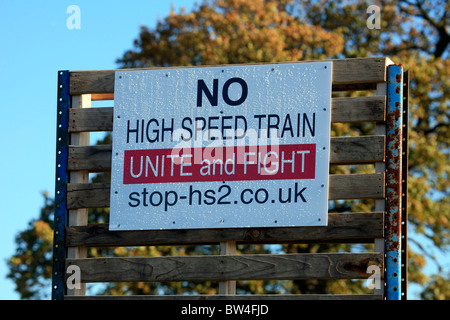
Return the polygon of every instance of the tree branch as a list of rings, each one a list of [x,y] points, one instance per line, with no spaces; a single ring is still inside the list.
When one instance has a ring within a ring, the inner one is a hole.
[[[433,53],[435,57],[441,57],[445,51],[447,47],[450,42],[450,36],[447,31],[446,26],[447,15],[448,13],[447,8],[445,8],[441,19],[435,19],[429,14],[429,10],[426,9],[421,1],[417,1],[413,2],[406,0],[402,0],[399,2],[415,8],[417,10],[407,10],[410,8],[405,8],[400,5],[400,10],[408,14],[421,18],[429,23],[436,31],[438,36],[438,40],[435,45]]]

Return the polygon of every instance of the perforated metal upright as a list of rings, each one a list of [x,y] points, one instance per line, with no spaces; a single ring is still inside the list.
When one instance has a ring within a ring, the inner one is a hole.
[[[65,291],[64,277],[65,273],[65,260],[67,255],[65,243],[65,235],[67,223],[67,194],[68,172],[67,168],[68,156],[68,147],[70,142],[70,138],[68,133],[69,111],[71,104],[71,100],[69,88],[70,75],[70,71],[58,71],[57,112],[56,152],[55,200],[54,225],[53,261],[52,280],[52,300],[60,300],[64,299]]]
[[[402,285],[401,298],[403,300],[407,300],[407,296],[408,276],[407,272],[408,264],[408,250],[407,243],[408,239],[407,235],[408,225],[408,183],[408,165],[409,147],[408,143],[409,113],[409,71],[405,71],[403,75],[403,124],[402,139],[403,143],[402,150],[402,209],[401,219],[402,221],[401,242],[401,260],[402,258],[401,271],[402,277],[401,281]]]
[[[402,248],[402,242],[406,245],[406,241],[402,241],[402,223],[405,224],[406,208],[403,208],[406,204],[403,199],[406,194],[406,190],[401,190],[406,187],[405,181],[407,174],[403,162],[403,150],[407,145],[406,136],[403,135],[404,128],[407,129],[407,123],[403,127],[404,112],[404,108],[407,108],[407,101],[404,97],[404,77],[402,65],[392,65],[387,68],[387,104],[386,127],[387,140],[386,169],[386,194],[387,198],[386,207],[385,263],[386,273],[385,275],[386,279],[385,296],[387,300],[400,300],[402,297],[402,290],[406,291],[406,286],[402,285],[402,279],[405,279],[406,265],[407,261],[402,261],[406,255],[401,252],[405,252],[406,248]]]

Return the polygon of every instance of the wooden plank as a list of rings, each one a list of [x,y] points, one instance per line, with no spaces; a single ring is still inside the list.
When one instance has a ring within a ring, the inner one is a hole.
[[[367,83],[371,83],[386,82],[386,57],[380,57],[378,58],[361,58],[345,59],[333,60],[333,84],[344,84]]]
[[[350,199],[380,199],[384,198],[385,191],[384,187],[385,183],[384,173],[377,173],[375,174],[361,174],[339,175],[330,175],[329,180],[329,200]],[[68,184],[67,199],[67,205],[69,209],[86,208],[98,208],[109,207],[110,199],[110,183],[84,183],[82,184]]]
[[[376,58],[357,58],[347,59],[325,60],[333,62],[333,84],[338,85],[346,84],[373,83],[384,82],[386,79],[386,57]],[[169,69],[182,67],[174,67],[170,68],[129,69],[111,70],[70,71],[70,94],[75,95],[89,93],[93,94],[104,93],[114,93],[114,80],[116,71],[147,70]],[[311,61],[303,61],[306,62],[313,62]]]
[[[383,162],[385,158],[385,136],[381,135],[377,136],[370,136],[348,137],[332,137],[330,140],[330,164],[359,164],[379,162]]]
[[[186,256],[152,257],[95,258],[79,259],[66,259],[66,268],[72,265],[77,265],[81,270],[81,282],[93,282],[176,281],[268,280],[311,279],[366,279],[371,275],[367,273],[367,268],[371,265],[376,265],[383,269],[383,255],[379,253],[305,253],[301,254],[260,254],[227,256],[221,255],[211,256]]]
[[[299,243],[310,242],[340,242],[344,243],[356,239],[360,243],[373,241],[374,238],[382,238],[384,234],[384,212],[369,212],[365,213],[328,213],[328,227],[287,227],[265,228],[239,228],[205,229],[169,230],[113,231],[109,231],[109,224],[91,224],[87,226],[70,227],[66,228],[66,246],[76,246],[81,245],[98,247],[103,246],[176,245],[194,245],[216,244],[222,241],[236,241],[240,244],[245,243],[282,243],[295,242]]]
[[[384,237],[374,238],[374,250],[377,252],[384,253],[385,251],[385,241]],[[375,129],[375,134],[385,135],[387,134],[386,129],[386,123],[377,123]],[[385,199],[375,200],[375,210],[386,211],[386,203]],[[377,90],[376,94],[381,95],[387,95],[387,83],[381,83],[377,85]],[[376,162],[375,165],[375,172],[386,172],[386,162]],[[385,287],[384,284],[377,288],[374,289],[374,294],[384,295],[384,289]]]
[[[71,296],[65,296],[64,300],[154,300],[165,301],[188,300],[217,300],[221,301],[234,300],[280,300],[285,301],[290,300],[358,300],[356,301],[365,300],[382,300],[384,295],[366,294],[262,294],[240,295],[201,295],[193,294],[191,295],[124,295],[120,296],[104,295],[78,296],[79,297]]]
[[[374,174],[364,174],[334,175],[330,175],[329,180],[329,200],[354,199],[381,199],[385,197],[385,178],[384,173],[376,173]]]
[[[100,107],[102,108],[78,109],[71,109],[69,112],[69,125],[68,132],[82,132],[89,131],[87,132],[109,131],[113,131],[113,107]]]
[[[365,91],[369,90],[372,91],[376,89],[376,87],[377,83],[353,83],[349,84],[333,84],[332,86],[332,90],[333,92],[344,91]]]
[[[356,84],[351,84],[333,85],[333,91],[365,90],[372,90],[376,89],[376,83],[354,83]],[[114,93],[100,93],[96,94],[92,94],[92,101],[97,101],[114,100]],[[137,69],[132,69],[135,70]]]
[[[359,122],[385,122],[385,115],[386,99],[385,95],[378,95],[380,96],[358,97],[350,97],[332,98],[332,103],[331,122],[334,123]]]
[[[100,208],[109,207],[110,201],[110,183],[84,183],[82,184],[68,184],[67,201],[69,209],[80,208]]]
[[[380,122],[385,121],[385,96],[372,96],[370,97],[359,97],[337,98],[332,98],[332,108],[331,119],[332,123],[353,122]],[[71,109],[69,115],[69,132],[79,132],[88,131],[92,132],[101,131],[113,131],[113,107],[100,107],[102,108],[78,109]]]
[[[236,293],[236,281],[232,280],[229,280],[225,281],[219,281],[219,294],[230,295],[235,295]],[[220,244],[220,255],[224,255],[231,256],[236,255],[236,241],[221,241]]]
[[[84,226],[88,224],[88,209],[84,208],[79,208],[75,209],[69,210],[68,221],[68,226]],[[72,109],[89,109],[91,105],[91,94],[86,94],[84,95],[72,97]],[[78,133],[74,133],[70,134],[70,142],[75,145],[85,146],[90,144],[90,136],[88,132],[82,132]],[[85,169],[80,171],[71,171],[69,174],[70,181],[77,183],[87,183],[89,180],[89,172]],[[85,246],[81,246],[79,247],[72,247],[68,248],[67,255],[68,258],[87,258],[87,250]],[[84,295],[87,287],[83,284],[80,288],[71,289],[67,289],[67,295]]]
[[[109,171],[111,170],[112,145],[94,145],[85,147],[75,146],[69,146],[68,167],[68,171],[77,170],[89,170],[90,172]]]
[[[381,136],[340,137],[332,137],[330,140],[330,164],[361,164],[379,162],[383,162],[385,154],[385,136]],[[98,172],[111,170],[111,165],[112,145],[94,145],[90,146],[69,146],[68,171],[77,170],[87,170],[91,172]]]
[[[98,94],[92,94],[92,100],[95,101],[101,101],[110,100],[114,100],[114,93],[102,93]]]
[[[115,71],[121,71],[119,70],[97,70],[93,71],[74,71],[70,72],[70,94],[75,95],[83,93],[90,93],[94,94],[103,93],[114,93],[114,83]]]

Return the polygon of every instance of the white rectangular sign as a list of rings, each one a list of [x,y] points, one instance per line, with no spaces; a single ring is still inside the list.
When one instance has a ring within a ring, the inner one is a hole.
[[[110,230],[136,230],[247,227],[302,226],[327,226],[332,62],[312,62],[278,64],[125,71],[116,71],[111,188]]]

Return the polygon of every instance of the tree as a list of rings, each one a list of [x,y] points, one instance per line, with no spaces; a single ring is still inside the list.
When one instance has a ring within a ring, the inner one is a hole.
[[[9,272],[7,278],[12,279],[16,285],[16,290],[20,295],[22,299],[39,298],[45,298],[50,297],[51,291],[52,262],[53,226],[53,221],[54,203],[47,193],[43,193],[44,200],[44,204],[41,209],[39,217],[29,222],[27,229],[19,233],[15,239],[17,246],[15,254],[8,261]]]
[[[306,59],[321,59],[338,54],[342,50],[343,42],[339,35],[325,30],[321,27],[304,23],[294,16],[295,6],[291,1],[206,1],[191,12],[181,11],[178,15],[173,11],[164,21],[160,21],[154,31],[142,26],[139,36],[134,43],[136,50],[128,50],[122,58],[117,61],[121,67],[183,66],[198,65],[232,64],[254,62],[296,61]]]
[[[177,13],[175,9],[152,29],[142,26],[132,49],[127,51],[116,61],[122,68],[228,64],[378,56],[388,56],[396,62],[401,62],[411,74],[410,93],[410,104],[409,209],[410,241],[416,246],[409,248],[409,280],[428,287],[423,292],[423,298],[448,298],[448,274],[438,274],[429,279],[422,271],[428,257],[426,249],[421,247],[421,242],[415,239],[414,234],[423,235],[442,251],[447,250],[449,243],[449,169],[448,163],[449,145],[449,117],[448,113],[450,72],[448,23],[450,6],[448,1],[402,0],[339,1],[311,0],[302,1],[286,0],[205,0],[190,12],[183,9]],[[338,281],[297,281],[284,283],[264,282],[242,283],[242,291],[264,292],[279,291],[298,293],[355,293],[365,291],[359,282],[349,284]],[[202,287],[196,284],[161,287],[150,287],[146,284],[137,284],[131,288],[118,285],[107,288],[108,292],[123,293],[147,293],[162,290],[168,293],[178,293],[188,291],[204,292]],[[341,250],[356,250],[352,245],[306,245],[288,245],[281,248],[286,252],[329,252]],[[372,131],[374,127],[350,124],[340,124],[333,127],[334,134],[340,135],[351,131],[365,133]],[[380,7],[380,29],[369,29],[365,23],[369,16],[367,9],[371,4]],[[362,210],[373,204],[365,201],[355,203],[345,202],[333,203],[332,211],[347,211],[351,206]],[[129,248],[127,254],[170,254],[170,248]],[[333,167],[334,172],[362,172],[368,168],[360,166],[343,169]],[[215,250],[215,248],[187,248],[182,254],[194,254],[199,250]],[[17,284],[21,277],[37,276],[37,274],[13,273]],[[254,248],[243,247],[242,250],[259,250],[263,253],[267,248],[261,246]],[[106,254],[115,255],[126,254],[118,249],[112,249]],[[29,239],[17,238],[19,249]],[[25,286],[21,286],[20,290],[26,291]]]

